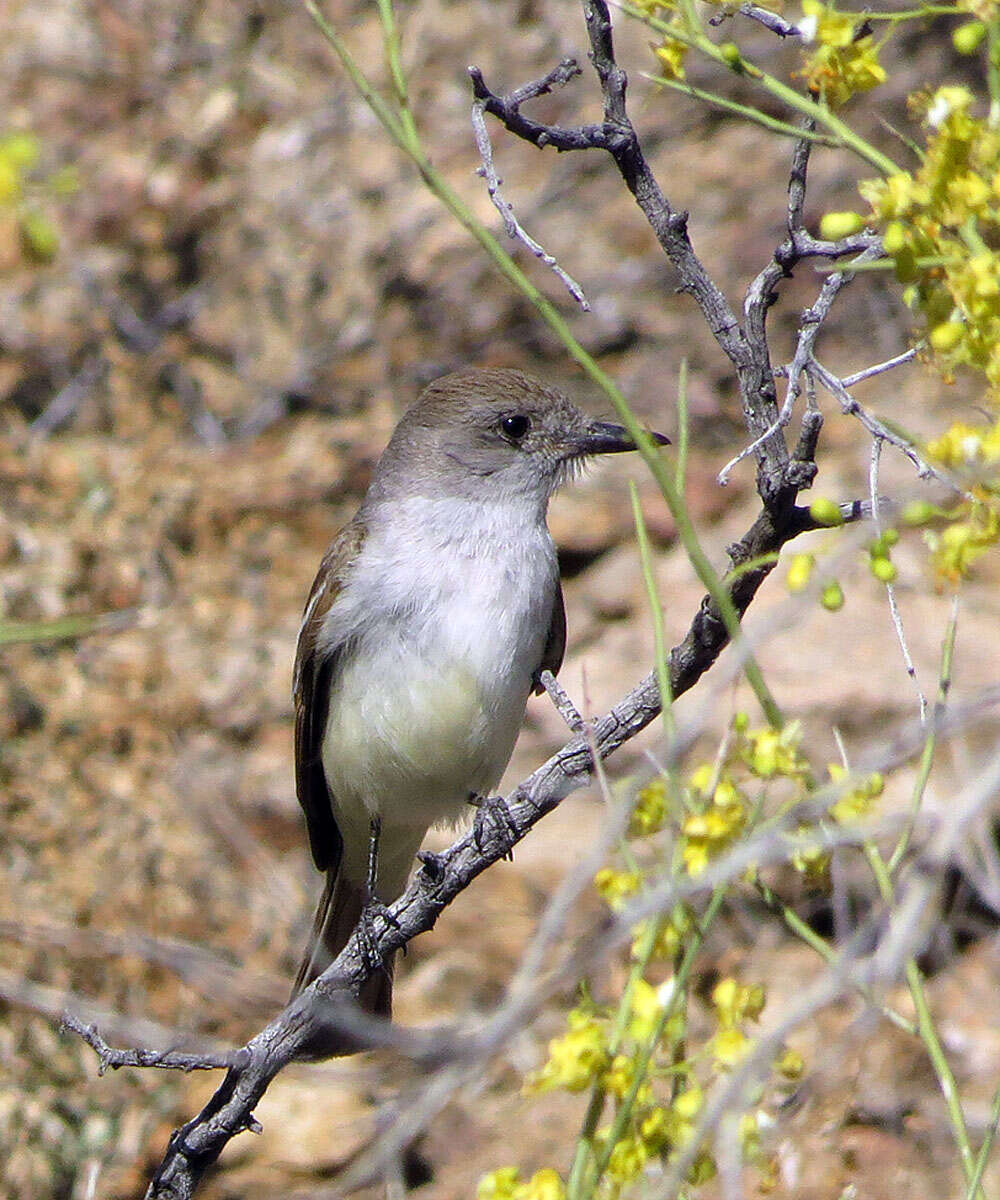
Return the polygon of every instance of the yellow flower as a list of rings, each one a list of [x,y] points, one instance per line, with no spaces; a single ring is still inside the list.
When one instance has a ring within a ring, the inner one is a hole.
[[[514,1194],[514,1200],[564,1200],[566,1192],[562,1179],[556,1171],[550,1168],[544,1168],[535,1173],[531,1180],[517,1188]]]
[[[718,1066],[724,1069],[729,1069],[739,1064],[749,1051],[751,1044],[749,1039],[738,1028],[721,1028],[709,1042],[709,1049]]]
[[[804,1059],[800,1053],[789,1048],[785,1048],[775,1063],[775,1070],[787,1079],[796,1081],[802,1077],[805,1067]]]
[[[907,216],[915,206],[927,204],[930,198],[928,188],[921,182],[916,181],[909,172],[900,172],[883,179],[863,181],[859,186],[859,190],[864,199],[871,204],[876,216],[886,220],[898,219]]]
[[[639,1042],[645,1042],[652,1036],[661,1018],[665,1005],[663,991],[654,987],[645,979],[638,979],[633,986],[630,1015],[627,1028],[629,1036]]]
[[[703,1094],[697,1083],[692,1082],[678,1095],[673,1104],[673,1110],[683,1121],[692,1121],[702,1108],[704,1100]]]
[[[808,763],[799,752],[798,747],[802,734],[800,721],[790,723],[780,731],[769,728],[748,732],[747,746],[744,752],[744,759],[751,772],[760,778],[769,779],[778,776],[798,779],[807,777],[809,770]]]
[[[634,1079],[634,1065],[631,1059],[624,1055],[620,1054],[615,1056],[602,1081],[605,1088],[608,1092],[619,1099],[624,1099],[631,1087]]]
[[[944,86],[937,89],[931,98],[926,114],[927,124],[936,129],[941,127],[950,116],[967,112],[973,102],[972,92],[963,86]]]
[[[790,592],[795,593],[803,591],[808,585],[815,563],[815,556],[810,553],[797,553],[792,556],[786,579],[786,586]]]
[[[638,892],[642,883],[642,875],[636,871],[618,871],[607,866],[598,871],[594,878],[594,884],[597,890],[609,907],[615,910],[621,909],[628,898]]]
[[[643,1140],[634,1136],[623,1137],[616,1145],[610,1156],[607,1169],[609,1178],[620,1185],[632,1182],[640,1173],[648,1160],[648,1152]]]
[[[830,806],[829,811],[832,818],[841,824],[845,824],[858,821],[868,814],[875,799],[879,797],[884,790],[884,777],[877,771],[848,789],[846,785],[851,782],[848,773],[842,765],[830,763],[828,767],[830,778],[833,783],[845,782],[845,789],[834,804]]]
[[[669,79],[683,80],[686,74],[684,63],[688,50],[688,46],[675,38],[667,36],[659,47],[655,49],[655,54],[661,65],[665,77]]]
[[[733,1026],[743,1020],[757,1020],[762,1012],[766,1002],[766,994],[762,984],[742,985],[732,977],[725,977],[717,983],[712,993],[712,1002],[716,1009],[720,1025]]]
[[[803,18],[797,24],[803,39],[807,44],[815,41],[825,46],[840,48],[849,46],[853,38],[857,18],[848,14],[838,13],[833,5],[825,5],[816,0],[803,0]]]
[[[515,1195],[519,1180],[519,1170],[514,1167],[503,1167],[488,1173],[481,1178],[477,1188],[477,1200],[514,1200]]]
[[[639,791],[629,822],[628,836],[634,838],[649,836],[662,828],[666,815],[666,782],[661,779],[656,779]]]
[[[946,579],[955,582],[968,576],[975,561],[986,551],[1000,542],[1000,513],[995,504],[977,502],[971,505],[962,505],[967,515],[965,520],[957,520],[939,533],[926,530],[924,536],[933,554],[935,566]]]
[[[604,1070],[608,1062],[605,1030],[595,1017],[578,1009],[573,1009],[568,1016],[569,1031],[564,1035],[551,1040],[548,1047],[549,1057],[541,1070],[528,1077],[523,1088],[524,1094],[536,1094],[558,1089],[574,1092],[584,1091]]]

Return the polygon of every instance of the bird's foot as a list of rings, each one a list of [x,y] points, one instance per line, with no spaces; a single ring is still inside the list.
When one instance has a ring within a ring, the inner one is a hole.
[[[476,812],[473,824],[473,835],[477,849],[482,852],[486,842],[495,839],[504,847],[502,857],[509,861],[513,861],[513,847],[517,840],[517,831],[506,802],[502,796],[486,797],[471,792],[467,802],[476,808]]]
[[[378,925],[380,921],[390,928],[398,929],[401,925],[389,908],[369,889],[358,923],[361,951],[367,967],[372,971],[376,969],[387,970],[378,948]]]

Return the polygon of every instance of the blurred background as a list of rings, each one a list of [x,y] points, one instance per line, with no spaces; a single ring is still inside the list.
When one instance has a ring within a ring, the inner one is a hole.
[[[127,1071],[97,1079],[95,1055],[56,1029],[67,1003],[115,1043],[243,1042],[284,1003],[318,892],[292,787],[290,680],[299,615],[323,549],[357,503],[395,420],[431,378],[466,364],[518,366],[560,385],[596,412],[600,403],[529,306],[509,289],[389,145],[299,4],[208,0],[8,0],[0,20],[0,158],[0,355],[0,617],[7,622],[125,613],[86,636],[0,648],[0,1194],[21,1200],[137,1196],[172,1127],[204,1104],[218,1080]],[[526,266],[648,422],[671,433],[679,363],[689,360],[692,447],[688,502],[716,565],[757,510],[747,465],[721,490],[714,476],[745,440],[732,373],[605,157],[539,153],[493,128],[498,168],[520,220],[585,288],[594,311],[580,314],[537,263]],[[936,1083],[917,1045],[846,1002],[798,1035],[809,1078],[779,1132],[782,1195],[833,1197],[852,1181],[866,1197],[961,1194]],[[642,495],[671,644],[683,636],[701,598],[666,509],[637,460],[597,469],[552,506],[570,619],[564,684],[584,712],[602,712],[650,668],[652,639],[627,496],[631,477]],[[834,725],[858,756],[881,745],[917,712],[884,601],[860,551],[835,532],[811,535],[811,550],[837,555],[848,604],[838,615],[790,600],[776,573],[752,611],[766,676],[820,763],[834,756]],[[690,211],[695,247],[734,303],[782,235],[789,146],[651,85],[647,31],[622,25],[619,57],[632,74],[631,112],[671,202]],[[466,67],[475,62],[495,89],[511,88],[586,50],[580,12],[551,0],[422,0],[399,6],[416,113],[434,161],[491,229],[498,225],[476,168]],[[400,966],[397,1017],[417,1025],[494,1006],[554,886],[600,831],[601,800],[584,791],[541,824],[510,863],[487,872]],[[256,1111],[265,1133],[233,1141],[205,1197],[323,1197],[376,1128],[379,1104],[414,1082],[406,1063],[382,1054],[285,1072]],[[568,991],[440,1115],[406,1160],[407,1185],[436,1200],[471,1196],[482,1172],[504,1164],[557,1165],[581,1113],[570,1097],[520,1098],[519,1073],[538,1064]],[[995,921],[969,881],[956,872],[929,985],[976,1131],[983,1132],[1000,1059]],[[871,274],[845,293],[821,337],[822,360],[845,375],[904,350],[910,325],[893,283]],[[819,959],[750,911],[727,920],[705,953],[705,986],[726,969],[768,983],[773,1013],[819,970]],[[917,534],[896,548],[904,620],[924,687],[932,691],[950,599],[935,592]],[[998,568],[987,563],[963,594],[953,694],[961,698],[997,677]],[[919,435],[976,402],[914,365],[865,385],[864,401]],[[829,404],[816,492],[841,501],[867,495],[868,441]],[[906,126],[905,96],[924,76],[959,78],[946,38],[919,37],[895,47],[897,69],[877,96],[880,116]],[[814,155],[807,217],[858,205],[854,183],[867,172],[833,151]],[[326,11],[376,82],[386,78],[373,8],[336,1]],[[534,699],[507,782],[514,782],[566,740],[557,714]],[[927,802],[941,806],[991,750],[993,728],[946,748]],[[772,319],[776,362],[790,358],[794,332],[821,279],[808,267],[788,283]],[[750,697],[731,686],[704,688],[683,703],[709,739]],[[564,123],[599,116],[599,96],[588,74],[537,108]],[[911,471],[887,458],[882,490],[905,499],[919,494]],[[615,759],[615,776],[643,770],[651,730]],[[748,39],[776,68],[798,56],[760,33]],[[597,896],[580,904],[579,928],[601,919]],[[814,899],[809,919],[830,925],[830,909]],[[597,987],[622,968],[599,965]],[[905,771],[890,798],[905,804]]]

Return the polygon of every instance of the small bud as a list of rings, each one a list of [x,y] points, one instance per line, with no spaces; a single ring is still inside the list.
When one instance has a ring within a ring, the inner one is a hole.
[[[896,252],[893,260],[896,277],[902,283],[906,284],[911,283],[918,279],[920,274],[915,253],[912,246],[906,245]]]
[[[985,24],[980,21],[972,21],[958,27],[953,31],[952,39],[955,50],[959,53],[965,55],[971,55],[976,51],[982,42],[987,32]]]
[[[906,227],[901,221],[891,221],[887,227],[882,239],[884,251],[891,256],[895,256],[907,246],[907,232]]]
[[[902,517],[903,522],[910,526],[918,526],[929,523],[938,514],[938,510],[932,505],[925,501],[915,501],[908,504],[903,510]]]
[[[965,327],[963,323],[956,321],[946,321],[936,326],[929,334],[929,340],[933,349],[940,353],[946,353],[956,348],[961,341],[965,334]]]
[[[794,1080],[801,1078],[805,1068],[804,1060],[801,1054],[791,1049],[786,1049],[775,1063],[776,1070],[787,1079]]]
[[[883,583],[888,584],[892,583],[897,577],[898,572],[896,567],[889,558],[882,556],[871,558],[870,564],[870,568],[876,579]]]
[[[814,555],[807,553],[797,553],[792,557],[786,579],[788,590],[794,593],[800,592],[805,589],[809,582],[815,562]]]
[[[58,249],[58,234],[51,221],[39,212],[27,212],[22,215],[20,222],[20,232],[22,244],[26,254],[39,262],[49,262],[54,258]]]
[[[719,48],[720,54],[723,61],[726,65],[735,71],[739,71],[742,66],[742,60],[739,48],[735,43],[731,42],[723,43]]]
[[[882,544],[886,547],[892,547],[899,543],[899,532],[894,528],[886,528],[881,537]]]
[[[844,519],[839,507],[834,501],[824,497],[817,497],[810,505],[810,515],[818,524],[828,527],[834,527],[844,524]]]
[[[24,132],[15,132],[0,139],[0,154],[20,168],[27,170],[34,166],[37,161],[39,153],[38,141],[32,134]]]
[[[836,241],[861,231],[864,227],[865,222],[861,215],[854,212],[846,211],[828,213],[823,216],[820,223],[820,237],[826,240]]]
[[[831,581],[823,586],[820,599],[823,607],[832,612],[838,611],[844,606],[844,594],[840,584],[836,581]]]

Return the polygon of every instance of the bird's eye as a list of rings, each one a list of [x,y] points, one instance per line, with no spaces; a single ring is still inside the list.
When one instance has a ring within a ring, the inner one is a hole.
[[[527,415],[516,413],[507,415],[501,418],[500,423],[501,430],[505,436],[513,440],[520,440],[527,434],[531,427],[531,421]]]

